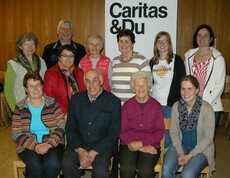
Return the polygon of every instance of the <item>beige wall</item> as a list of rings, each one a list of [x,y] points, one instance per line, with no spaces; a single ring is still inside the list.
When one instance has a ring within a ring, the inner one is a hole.
[[[5,71],[7,62],[9,59],[17,55],[15,48],[15,44],[20,34],[24,32],[32,32],[37,36],[39,40],[36,52],[41,57],[45,45],[54,42],[58,39],[56,32],[58,22],[62,19],[69,19],[73,22],[74,28],[74,33],[73,40],[86,46],[86,41],[88,36],[93,33],[97,33],[104,37],[105,30],[104,29],[104,7],[105,9],[104,0],[32,0],[0,0],[0,23],[1,21],[0,32],[1,37],[0,46],[0,70]],[[230,20],[230,0],[178,0],[177,48],[177,53],[184,59],[184,54],[188,49],[192,48],[192,35],[199,24],[206,23],[212,27],[217,40],[217,49],[223,53],[227,66],[227,73],[230,74]]]

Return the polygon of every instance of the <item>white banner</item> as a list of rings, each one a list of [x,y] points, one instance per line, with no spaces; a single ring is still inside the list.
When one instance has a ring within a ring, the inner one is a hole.
[[[118,48],[116,36],[119,30],[124,28],[131,29],[134,33],[136,42],[134,46],[134,51],[140,52],[142,54],[148,59],[153,58],[153,53],[154,39],[158,32],[163,31],[167,31],[170,35],[172,40],[174,53],[176,53],[176,49],[177,15],[177,0],[105,0],[105,55],[112,59],[120,54]]]

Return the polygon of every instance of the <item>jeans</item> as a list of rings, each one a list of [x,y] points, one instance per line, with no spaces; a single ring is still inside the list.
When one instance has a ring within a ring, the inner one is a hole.
[[[214,112],[215,116],[215,126],[216,128],[219,120],[219,118],[220,112]]]
[[[64,157],[62,164],[62,167],[64,175],[65,178],[81,178],[79,166],[80,168],[80,162],[78,153],[68,147],[67,147],[65,156]],[[111,163],[112,151],[110,151],[105,153],[97,155],[92,163],[93,170],[92,174],[92,178],[109,178],[109,177],[111,174],[110,170],[109,172],[109,167]]]
[[[166,119],[169,118],[170,119],[171,118],[171,114],[172,108],[169,106],[162,106],[163,115]],[[168,148],[171,143],[172,143],[169,130],[165,130],[165,148]]]
[[[207,160],[204,154],[202,152],[191,158],[186,165],[185,164],[181,173],[180,177],[185,178],[196,178],[199,174],[208,164]],[[175,147],[172,145],[171,145],[166,153],[166,154],[164,157],[163,165],[162,178],[176,178],[176,175],[175,175],[180,166],[178,163],[178,154]],[[182,148],[183,150],[185,155],[190,153],[193,149],[194,148],[183,146],[182,144]]]
[[[136,151],[134,152],[129,150],[128,146],[126,145],[120,145],[120,150],[119,154],[120,162],[120,174],[121,178],[134,178],[136,173],[136,169],[137,169],[137,173],[139,178],[151,178],[155,177],[155,173],[154,168],[158,161],[161,152],[159,147],[158,149],[157,147],[157,154],[154,154],[144,153],[140,151]]]
[[[64,145],[62,144],[57,145],[59,146],[50,149],[46,154],[42,155],[36,153],[35,151],[26,149],[20,153],[18,154],[21,159],[26,165],[25,174],[25,178],[57,178],[57,177],[59,174],[61,167],[62,160],[64,152]]]

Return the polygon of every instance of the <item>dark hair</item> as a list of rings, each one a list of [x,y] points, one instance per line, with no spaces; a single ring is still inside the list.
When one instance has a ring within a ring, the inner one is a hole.
[[[30,40],[34,41],[35,45],[36,46],[37,46],[38,40],[37,38],[33,33],[29,32],[30,33],[25,33],[21,34],[17,42],[16,43],[16,48],[18,52],[22,54],[22,50],[19,48],[22,46],[23,42],[28,41],[32,41]]]
[[[202,29],[207,29],[210,35],[210,38],[212,38],[212,40],[209,45],[209,46],[213,46],[214,44],[214,34],[212,29],[209,25],[203,24],[201,25],[199,25],[194,34],[193,39],[193,44],[194,48],[197,48],[198,46],[197,42],[197,38],[198,32]]]
[[[23,80],[23,85],[26,89],[27,87],[27,81],[30,79],[32,79],[40,81],[43,86],[43,80],[38,72],[30,71],[26,73]]]
[[[158,39],[162,37],[162,36],[166,36],[168,41],[168,52],[166,58],[168,64],[170,64],[172,61],[173,55],[173,51],[171,38],[168,32],[162,31],[158,33],[155,38],[154,45],[154,57],[150,60],[152,60],[154,65],[158,64],[159,63],[160,53],[157,47],[157,43]]]
[[[181,80],[180,84],[182,84],[183,81],[187,81],[191,82],[193,86],[197,89],[201,88],[200,87],[199,80],[198,82],[197,78],[191,75],[186,75],[188,76],[184,76]]]
[[[126,36],[124,37],[130,37],[130,39],[133,45],[135,42],[135,36],[133,32],[129,29],[123,29],[119,31],[117,35],[117,42],[119,42],[119,38],[122,37]]]
[[[63,51],[66,50],[72,52],[74,55],[75,56],[76,51],[74,47],[68,44],[61,46],[58,51],[58,56],[60,57]]]

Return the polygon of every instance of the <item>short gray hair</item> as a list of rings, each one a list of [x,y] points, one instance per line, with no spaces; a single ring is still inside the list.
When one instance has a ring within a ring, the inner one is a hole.
[[[30,40],[34,41],[35,45],[36,46],[37,46],[38,40],[37,38],[33,33],[29,32],[27,33],[25,33],[21,34],[17,42],[16,43],[16,48],[18,52],[22,54],[22,50],[19,48],[22,46],[23,42],[28,41],[32,41]]]
[[[84,83],[85,81],[85,77],[88,72],[93,71],[97,72],[97,73],[99,76],[100,81],[103,81],[103,78],[100,70],[96,69],[92,69],[94,68],[90,69],[84,73]]]
[[[58,32],[61,25],[62,24],[70,24],[71,28],[71,32],[73,32],[73,25],[71,21],[69,20],[63,19],[65,20],[61,20],[58,25],[57,28],[57,30]]]
[[[87,44],[89,44],[92,39],[98,39],[102,46],[104,45],[104,40],[103,39],[100,35],[96,34],[91,34],[93,35],[90,35],[87,41]]]
[[[151,73],[147,71],[138,71],[134,73],[133,73],[130,80],[130,87],[133,91],[135,85],[135,81],[138,79],[145,79],[147,81],[147,85],[149,89],[149,92],[152,87],[152,80]]]

